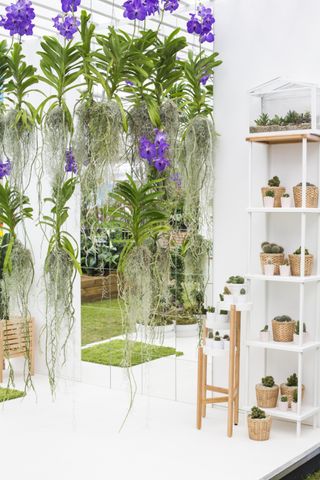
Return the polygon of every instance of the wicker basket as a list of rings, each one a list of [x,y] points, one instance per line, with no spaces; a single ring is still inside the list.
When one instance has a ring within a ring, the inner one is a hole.
[[[293,398],[294,391],[297,390],[298,387],[294,386],[288,386],[284,383],[280,385],[280,388],[281,396],[287,396],[288,398],[288,405],[290,409],[291,405]],[[305,390],[305,386],[303,384],[302,386],[302,401],[303,399]]]
[[[292,276],[300,276],[301,269],[300,268],[301,259],[301,255],[289,254],[289,259],[291,271]],[[314,260],[314,256],[312,255],[305,255],[305,270],[304,275],[309,277],[312,273]]]
[[[264,273],[264,265],[268,264],[271,262],[274,266],[275,264],[275,275],[279,275],[280,274],[280,270],[279,266],[284,264],[284,262],[285,258],[284,253],[274,254],[264,253],[260,253],[260,261],[261,265],[262,273]]]
[[[318,200],[319,192],[318,187],[314,186],[307,186],[306,189],[306,207],[309,208],[318,208]],[[302,206],[302,186],[294,186],[293,189],[295,207],[297,208],[301,208]]]
[[[284,187],[278,186],[280,187],[262,187],[261,189],[262,197],[262,201],[268,191],[273,191],[274,193],[274,207],[281,207],[281,198],[286,191],[286,188]]]
[[[280,321],[272,320],[273,341],[278,342],[293,342],[293,337],[294,335],[296,322],[292,320],[293,321],[278,322]]]
[[[257,406],[261,408],[274,408],[277,406],[277,402],[279,393],[279,386],[277,385],[272,386],[274,387],[265,387],[265,386],[261,384],[257,384],[256,386],[256,390]]]
[[[248,426],[249,438],[256,441],[265,441],[269,439],[270,435],[271,424],[272,424],[271,416],[267,416],[266,418],[262,419],[252,419],[250,414],[249,416],[248,414],[247,420]]]

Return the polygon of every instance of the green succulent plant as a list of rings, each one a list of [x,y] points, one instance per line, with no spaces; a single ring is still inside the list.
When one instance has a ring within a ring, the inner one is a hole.
[[[240,276],[230,276],[228,280],[227,279],[227,283],[232,284],[244,284],[245,280],[244,277]]]
[[[274,317],[274,321],[281,322],[291,322],[292,320],[292,318],[290,316],[286,315],[281,315],[283,316],[278,316]]]
[[[284,251],[283,247],[276,244],[275,243],[263,242],[261,245],[261,246],[263,253],[272,254],[280,254],[284,252]]]
[[[253,407],[252,407],[250,415],[251,419],[262,419],[266,418],[266,414],[265,411],[255,406]]]
[[[284,198],[288,198],[291,196],[287,193],[285,193],[281,196]]]
[[[268,332],[269,328],[268,325],[266,325],[263,327],[264,328],[259,331],[261,332]]]
[[[297,321],[295,327],[295,334],[298,335],[300,334],[300,323],[301,322]],[[303,333],[306,333],[307,331],[306,327],[306,323],[304,321],[303,324]]]
[[[246,295],[246,291],[243,287],[240,291],[240,295]]]
[[[210,339],[214,339],[214,335],[212,331],[209,331],[208,338]]]
[[[230,341],[230,336],[227,334],[226,333],[223,337],[223,340]]]
[[[274,378],[271,376],[267,376],[262,378],[262,385],[265,387],[272,388],[275,384]]]
[[[280,185],[280,180],[278,176],[275,176],[270,179],[269,178],[268,185],[268,186],[273,187],[279,187]]]
[[[215,308],[210,306],[207,307],[207,312],[212,313],[216,312],[215,311]]]
[[[284,402],[288,402],[288,397],[286,396],[281,396],[281,400],[280,398],[281,402],[286,403]]]
[[[298,389],[295,389],[293,393],[292,398],[293,403],[297,403],[298,401]]]
[[[217,341],[221,341],[221,339],[220,332],[218,331],[216,331],[214,335],[214,340]]]
[[[298,385],[298,378],[296,374],[297,373],[293,373],[292,375],[287,378],[287,382],[286,385],[290,387],[297,387]]]
[[[300,247],[292,253],[295,255],[301,255],[301,247]],[[309,255],[310,254],[308,249],[305,249],[305,255]]]
[[[264,113],[262,113],[255,121],[256,125],[259,126],[266,126],[270,124],[270,118],[268,114]]]
[[[266,197],[270,197],[274,198],[275,196],[275,195],[274,191],[270,190],[268,190],[265,194]]]

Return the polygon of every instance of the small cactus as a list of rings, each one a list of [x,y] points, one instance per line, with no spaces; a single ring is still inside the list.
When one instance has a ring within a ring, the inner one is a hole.
[[[290,316],[286,315],[281,315],[283,316],[278,316],[274,317],[274,321],[281,322],[291,322],[292,320],[292,318]]]
[[[284,198],[290,198],[290,195],[287,193],[285,193],[281,196]]]
[[[226,287],[224,289],[223,295],[231,295],[231,294],[230,290]]]
[[[216,331],[214,335],[214,341],[221,341],[221,337],[219,331]]]
[[[269,115],[265,113],[262,113],[259,118],[255,120],[256,125],[259,126],[265,126],[269,125],[270,121]]]
[[[281,402],[288,402],[288,397],[286,396],[281,396],[281,400],[280,398]]]
[[[227,283],[234,284],[244,284],[245,280],[244,277],[240,276],[230,276],[228,280],[227,279]]]
[[[295,327],[295,334],[298,335],[300,334],[300,323],[301,322],[297,321]],[[307,323],[303,322],[303,333],[306,333],[307,332],[306,328],[306,324]]]
[[[207,307],[207,312],[210,313],[214,313],[215,312],[215,308],[210,306]]]
[[[223,337],[224,340],[229,341],[230,341],[230,336],[227,334],[226,333]]]
[[[296,374],[297,373],[293,373],[292,375],[287,378],[287,382],[286,385],[290,387],[297,387],[298,385],[298,378]]]
[[[270,388],[274,386],[275,385],[274,378],[271,376],[265,376],[267,377],[263,377],[261,381],[262,381],[262,385],[265,387],[269,387]]]
[[[269,179],[268,184],[268,186],[273,187],[279,187],[280,185],[280,180],[278,176],[274,176],[273,178]]]
[[[261,245],[261,246],[263,253],[270,254],[280,254],[284,252],[284,248],[281,246],[277,244],[268,242],[263,242]]]
[[[240,291],[240,295],[246,295],[246,291],[243,287]]]
[[[213,339],[214,337],[214,335],[212,331],[213,330],[209,331],[208,337],[209,339]]]
[[[266,414],[265,411],[257,407],[252,407],[250,416],[251,416],[252,419],[262,419],[266,418]]]
[[[263,327],[264,328],[259,331],[261,332],[268,332],[269,328],[268,325],[266,325]]]
[[[274,198],[275,195],[274,191],[270,190],[268,190],[265,194],[266,197],[269,197]]]
[[[298,249],[293,252],[294,255],[301,255],[301,245]],[[307,249],[305,249],[305,255],[309,255],[309,250]]]
[[[298,401],[298,391],[296,388],[293,393],[292,399],[293,403],[297,403]]]

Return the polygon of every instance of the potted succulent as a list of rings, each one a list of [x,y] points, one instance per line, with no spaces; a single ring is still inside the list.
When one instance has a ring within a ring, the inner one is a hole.
[[[280,398],[279,405],[279,409],[282,411],[287,411],[288,409],[288,397],[284,395],[283,394]]]
[[[293,342],[293,337],[295,329],[295,322],[290,316],[286,315],[276,316],[272,321],[273,340],[276,342]]]
[[[225,350],[229,350],[230,348],[230,336],[227,334],[226,333],[223,337],[223,341],[224,347]]]
[[[240,295],[238,297],[238,303],[241,304],[246,303],[247,301],[247,294],[245,289],[243,287],[240,291]]]
[[[214,335],[212,330],[210,328],[209,331],[208,335],[206,339],[206,347],[210,349],[214,348],[213,347],[214,339]]]
[[[284,208],[291,208],[291,199],[289,194],[288,193],[284,193],[281,198],[281,207]]]
[[[207,326],[212,325],[213,321],[214,323],[215,315],[215,308],[208,305],[206,315],[207,322]]]
[[[268,183],[268,187],[262,187],[261,191],[264,205],[266,208],[265,201],[265,197],[270,197],[268,198],[273,199],[273,204],[268,206],[280,208],[278,207],[281,207],[281,198],[283,194],[284,194],[286,190],[284,187],[280,186],[280,180],[278,176],[274,176],[273,178],[269,179]],[[267,195],[267,192],[273,192],[273,197],[269,195]],[[271,200],[268,201],[271,203]]]
[[[175,331],[176,329],[176,336],[180,338],[185,337],[193,337],[198,335],[199,329],[199,320],[196,315],[192,313],[184,312],[184,314],[181,314],[177,317],[176,322]]]
[[[215,323],[216,326],[222,330],[228,329],[230,327],[229,320],[229,312],[226,310],[219,310],[219,313],[216,314]]]
[[[227,288],[233,296],[234,295],[239,295],[240,293],[240,291],[245,283],[245,281],[244,277],[240,276],[230,276],[226,283],[227,283]]]
[[[292,412],[296,413],[297,411],[298,395],[298,391],[296,388],[293,392],[292,398],[291,407]]]
[[[275,273],[275,265],[273,264],[271,259],[268,259],[266,264],[264,266],[264,274],[267,276],[273,276]]]
[[[259,340],[263,342],[268,342],[269,340],[269,329],[268,325],[265,325],[263,329],[259,331]]]
[[[260,261],[263,274],[265,265],[269,265],[270,261],[275,267],[274,274],[279,276],[280,271],[280,267],[284,262],[284,250],[282,246],[272,243],[266,241],[261,244],[262,251],[260,254]]]
[[[298,249],[293,252],[293,254],[289,254],[289,259],[291,270],[292,275],[295,276],[300,276],[301,274],[301,247],[298,248]],[[314,256],[313,255],[309,253],[308,249],[305,249],[304,275],[309,277],[312,273],[314,260]]]
[[[288,405],[290,409],[292,403],[294,392],[297,390],[298,386],[298,378],[295,372],[292,375],[287,378],[287,382],[280,385],[280,389],[281,395],[287,396],[288,398]],[[304,395],[305,387],[306,386],[302,385],[302,400]]]
[[[273,190],[268,190],[265,192],[265,196],[263,198],[263,204],[265,208],[272,208],[274,207],[275,199],[274,200],[275,194]]]
[[[224,344],[220,335],[219,331],[216,331],[214,335],[212,346],[213,349],[218,349],[222,350],[224,348]]]
[[[311,183],[307,182],[306,185],[306,207],[309,208],[318,208],[318,203],[319,191],[317,186]],[[301,208],[302,206],[302,183],[300,183],[293,187],[294,201],[296,209],[297,208]]]
[[[230,291],[228,287],[225,287],[223,292],[224,293],[219,295],[220,301],[225,303],[227,307],[231,306],[234,302],[234,298]]]
[[[273,376],[267,376],[262,378],[261,383],[257,384],[255,388],[256,388],[256,392],[257,404],[259,407],[266,408],[276,408],[279,392],[279,386],[275,384]]]
[[[295,344],[299,344],[301,342],[299,341],[300,335],[300,323],[301,322],[297,321],[295,327],[294,338],[294,342]],[[303,321],[303,328],[302,339],[302,343],[306,343],[308,340],[308,334],[306,329],[306,325]]]
[[[289,276],[291,275],[290,264],[288,259],[285,259],[283,265],[281,265],[279,266],[280,272],[280,276]]]
[[[270,415],[266,415],[265,411],[257,407],[252,407],[250,415],[248,413],[247,422],[248,426],[249,438],[256,441],[264,441],[268,440],[270,436],[270,432],[272,421]]]

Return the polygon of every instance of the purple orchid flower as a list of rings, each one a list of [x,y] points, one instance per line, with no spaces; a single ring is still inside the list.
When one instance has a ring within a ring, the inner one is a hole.
[[[156,148],[154,144],[144,137],[143,136],[140,140],[139,152],[141,157],[142,158],[147,160],[150,161],[155,157],[156,153]]]
[[[66,152],[65,168],[65,172],[77,174],[78,172],[78,168],[76,160],[73,153],[72,148],[69,148]]]
[[[4,161],[0,160],[0,179],[2,179],[6,176],[9,176],[11,172],[11,163],[9,160],[6,162],[2,162]]]
[[[66,13],[71,12],[76,12],[81,3],[81,0],[61,0],[62,10],[62,11]]]
[[[32,35],[34,26],[36,26],[31,22],[35,17],[35,13],[30,0],[18,0],[17,2],[12,4],[6,8],[6,16],[1,16],[0,21],[0,26],[4,27],[5,29],[10,31],[11,36],[17,34],[21,36],[26,35]]]
[[[206,42],[211,43],[215,41],[215,37],[212,31],[213,29],[213,24],[215,23],[215,19],[210,8],[206,8],[204,5],[200,5],[197,10],[196,14],[189,13],[191,18],[187,23],[187,29],[188,33],[195,34],[199,35],[200,44]]]
[[[64,15],[66,16],[59,15],[56,17],[52,19],[54,23],[54,27],[58,30],[60,34],[68,40],[72,40],[74,36],[77,31],[80,24],[80,22],[77,18],[70,14],[71,15]]]

